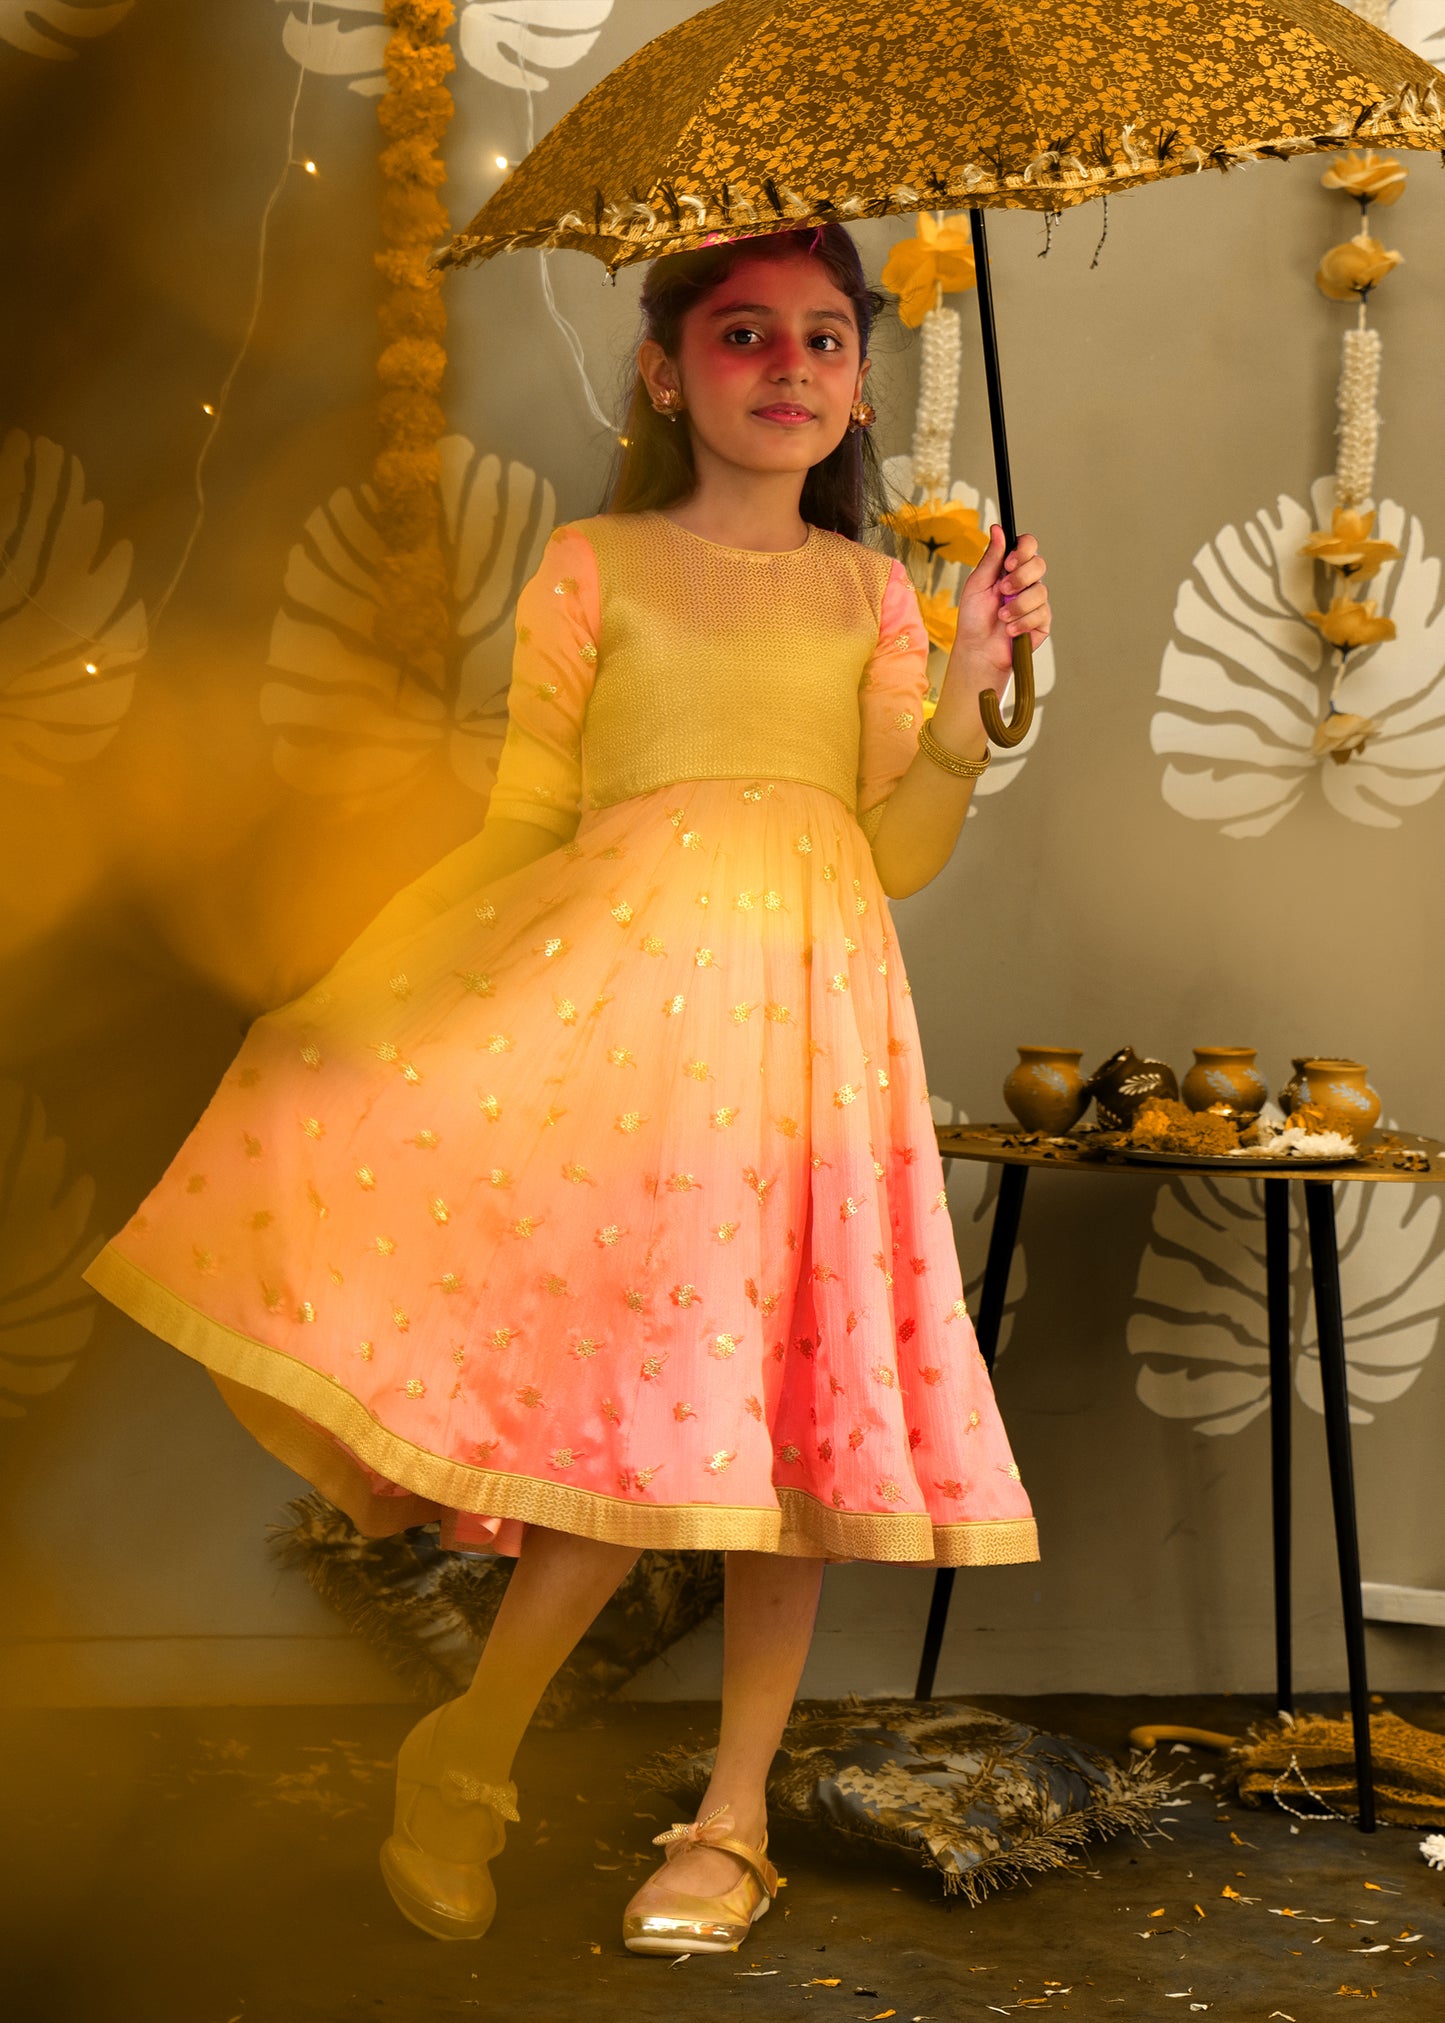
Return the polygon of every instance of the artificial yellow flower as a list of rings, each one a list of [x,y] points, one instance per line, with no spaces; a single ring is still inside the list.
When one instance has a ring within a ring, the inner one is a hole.
[[[1356,601],[1342,593],[1333,599],[1327,612],[1309,611],[1304,615],[1319,629],[1326,640],[1346,651],[1394,638],[1397,630],[1392,620],[1377,615],[1375,600]]]
[[[1317,727],[1311,748],[1316,758],[1328,755],[1333,762],[1343,765],[1356,753],[1362,751],[1369,738],[1378,732],[1379,726],[1375,721],[1352,713],[1331,710]]]
[[[893,244],[881,274],[882,285],[899,297],[900,321],[915,328],[936,305],[939,288],[950,293],[974,286],[976,276],[970,233],[963,214],[937,225],[929,212],[918,213],[919,236]]]
[[[1316,274],[1317,285],[1327,298],[1339,301],[1349,301],[1362,296],[1403,260],[1398,252],[1388,250],[1370,234],[1363,231],[1352,239],[1330,249],[1325,255]]]
[[[1404,190],[1409,175],[1406,166],[1393,158],[1368,151],[1351,153],[1329,168],[1321,179],[1323,188],[1339,190],[1353,197],[1363,205],[1373,202],[1388,206],[1396,202]]]
[[[1331,532],[1316,532],[1298,553],[1319,559],[1350,577],[1362,581],[1373,575],[1384,562],[1400,558],[1401,551],[1391,542],[1369,539],[1376,516],[1349,508],[1335,508],[1333,515]]]
[[[931,499],[919,504],[905,503],[893,512],[880,516],[881,522],[903,537],[927,548],[930,558],[939,554],[945,562],[974,565],[988,548],[988,536],[983,532],[977,512],[955,499]]]
[[[932,644],[950,653],[956,637],[958,621],[958,607],[945,593],[940,592],[918,596],[919,607],[929,639]]]

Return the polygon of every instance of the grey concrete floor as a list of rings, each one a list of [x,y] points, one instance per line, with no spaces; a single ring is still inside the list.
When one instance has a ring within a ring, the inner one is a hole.
[[[10,1712],[3,1719],[3,2000],[10,2023],[340,2023],[340,2019],[527,2018],[539,2023],[691,2018],[942,2023],[1059,2010],[1073,2017],[1306,2023],[1364,2014],[1445,2023],[1445,1879],[1419,1858],[1420,1829],[1297,1825],[1283,1814],[1216,1802],[1195,1777],[1218,1766],[1208,1754],[1160,1756],[1180,1774],[1179,1803],[1158,1814],[1160,1832],[1088,1844],[1075,1865],[968,1907],[918,1873],[848,1860],[782,1826],[772,1847],[788,1885],[739,1953],[674,1963],[628,1955],[617,1936],[622,1903],[659,1856],[649,1838],[681,1810],[629,1786],[623,1772],[656,1746],[710,1733],[716,1710],[702,1705],[611,1706],[589,1726],[530,1734],[516,1769],[523,1819],[496,1865],[500,1915],[480,1943],[438,1943],[395,1912],[378,1874],[375,1851],[390,1826],[395,1748],[420,1709],[373,1707]],[[1148,1719],[1242,1732],[1262,1701],[989,1698],[981,1703],[1122,1750],[1130,1725]],[[1392,1700],[1405,1719],[1445,1727],[1440,1702]]]

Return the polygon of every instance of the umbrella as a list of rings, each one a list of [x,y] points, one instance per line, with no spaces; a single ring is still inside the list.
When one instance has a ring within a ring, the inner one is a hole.
[[[1165,0],[1128,7],[1110,0],[720,0],[637,50],[564,115],[431,265],[462,266],[517,247],[573,247],[616,267],[726,237],[946,207],[970,209],[1000,516],[1010,546],[1017,538],[984,221],[986,207],[1057,210],[1165,178],[1357,144],[1445,150],[1445,75],[1335,0]],[[1006,724],[993,690],[980,699],[992,741],[1013,746],[1027,733],[1033,708],[1032,657],[1024,636],[1014,642],[1014,711]]]

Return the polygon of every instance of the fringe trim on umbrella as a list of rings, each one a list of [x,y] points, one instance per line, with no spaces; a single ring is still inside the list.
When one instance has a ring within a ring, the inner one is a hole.
[[[998,202],[1001,206],[1053,210],[1165,175],[1231,169],[1239,164],[1352,147],[1367,139],[1379,146],[1419,146],[1427,139],[1445,152],[1445,110],[1437,86],[1407,83],[1325,132],[1285,137],[1276,142],[1204,149],[1181,140],[1177,129],[1160,128],[1148,136],[1129,123],[1115,137],[1099,132],[1045,149],[1025,162],[969,162],[927,179],[927,188],[901,182],[874,197],[835,198],[797,190],[766,176],[758,187],[759,204],[727,182],[719,190],[683,191],[669,182],[644,200],[635,190],[622,199],[597,191],[589,215],[575,209],[514,233],[459,233],[428,262],[435,270],[459,266],[519,248],[568,245],[600,255],[611,268],[666,251],[684,250],[722,231],[735,237],[773,232],[789,226],[887,215],[952,202]]]

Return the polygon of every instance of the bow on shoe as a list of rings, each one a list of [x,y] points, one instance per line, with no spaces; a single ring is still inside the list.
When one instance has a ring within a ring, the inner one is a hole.
[[[515,1785],[499,1786],[484,1782],[452,1766],[444,1774],[441,1787],[456,1801],[490,1806],[502,1819],[516,1823],[520,1817],[515,1804]]]
[[[689,1845],[717,1845],[730,1837],[736,1823],[728,1805],[724,1803],[716,1808],[702,1819],[691,1822],[675,1823],[663,1832],[653,1837],[653,1844],[666,1845],[668,1860]]]

